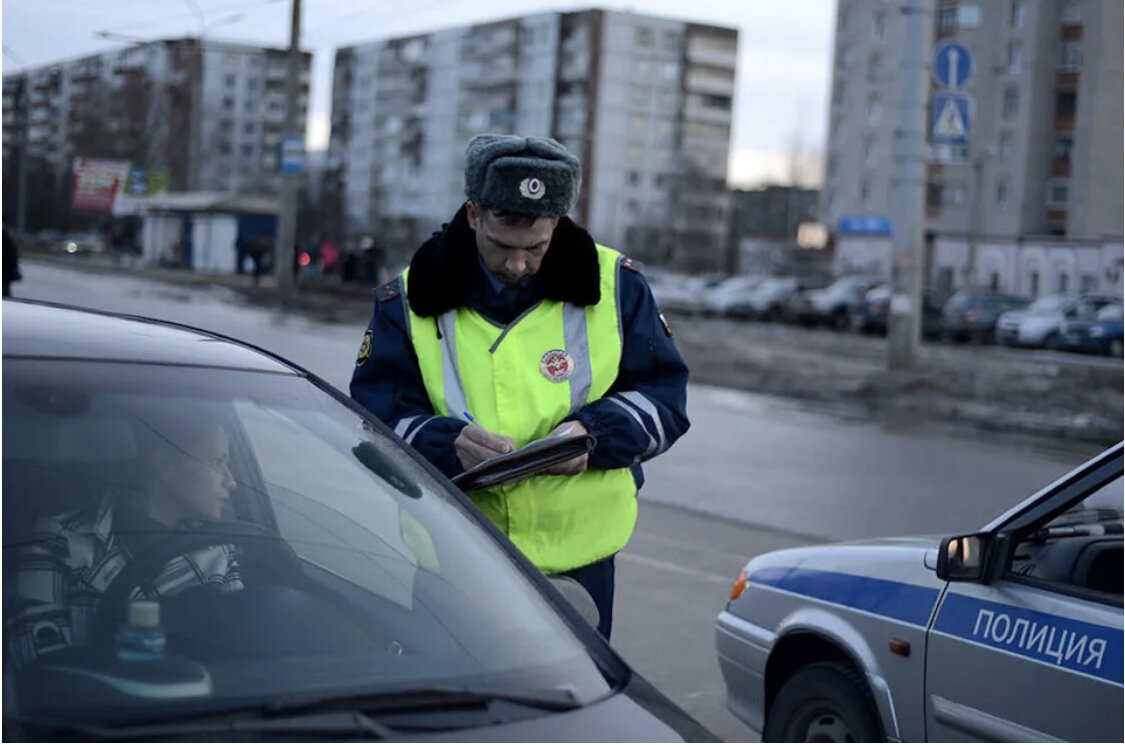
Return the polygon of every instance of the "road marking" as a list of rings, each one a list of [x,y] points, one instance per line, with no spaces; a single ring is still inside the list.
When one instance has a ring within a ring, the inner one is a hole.
[[[726,548],[705,545],[669,538],[658,534],[641,531],[636,531],[634,539],[648,540],[672,547],[681,548],[703,553],[715,553],[724,554],[739,558],[743,565],[747,558],[744,552]]]
[[[621,553],[617,557],[636,563],[688,576],[706,581],[724,585],[729,585],[733,583],[733,577],[728,577],[717,574],[684,567],[662,560],[634,553]]]

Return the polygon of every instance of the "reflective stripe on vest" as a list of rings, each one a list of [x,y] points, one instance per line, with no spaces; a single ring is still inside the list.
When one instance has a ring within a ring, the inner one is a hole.
[[[431,404],[438,415],[462,418],[468,412],[481,427],[513,439],[517,447],[544,436],[587,403],[604,397],[618,375],[622,346],[617,281],[620,253],[598,246],[602,300],[589,308],[551,301],[537,303],[506,327],[500,327],[470,308],[455,309],[435,318],[421,318],[408,309],[409,331]],[[539,476],[505,487],[472,492],[471,498],[541,570],[549,573],[569,570],[612,555],[623,548],[631,534],[636,518],[635,481],[627,468],[608,471],[589,470],[577,476]],[[403,272],[404,289],[409,273]]]

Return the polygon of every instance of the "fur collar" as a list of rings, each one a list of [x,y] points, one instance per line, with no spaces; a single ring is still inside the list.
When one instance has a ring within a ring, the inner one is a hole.
[[[411,259],[408,298],[411,309],[420,317],[434,317],[467,304],[472,282],[479,272],[475,235],[468,222],[466,209],[463,205],[449,224],[423,244]],[[537,297],[584,306],[597,304],[600,299],[600,273],[597,249],[589,233],[564,216],[558,223],[540,270],[531,280]]]

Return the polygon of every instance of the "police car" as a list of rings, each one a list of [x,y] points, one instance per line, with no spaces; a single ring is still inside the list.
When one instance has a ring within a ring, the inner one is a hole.
[[[886,539],[773,552],[750,560],[734,585],[729,603],[717,620],[716,643],[731,710],[770,741],[1123,741],[1122,484],[1121,442],[971,534],[945,538]]]

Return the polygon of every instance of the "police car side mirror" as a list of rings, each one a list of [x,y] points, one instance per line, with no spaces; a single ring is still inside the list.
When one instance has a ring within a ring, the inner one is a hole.
[[[979,583],[986,581],[988,574],[989,559],[993,551],[995,536],[990,533],[979,533],[943,539],[939,547],[936,573],[939,578],[945,581],[975,582]]]

